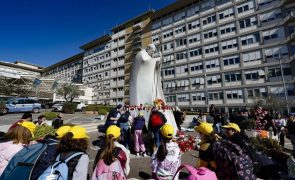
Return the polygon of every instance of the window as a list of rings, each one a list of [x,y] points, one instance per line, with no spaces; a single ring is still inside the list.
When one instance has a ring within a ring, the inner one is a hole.
[[[184,19],[186,15],[185,16],[185,12],[181,12],[175,15],[174,16],[174,21],[178,21]]]
[[[174,90],[176,86],[175,82],[174,81],[170,81],[168,82],[164,82],[164,88],[169,90],[170,92]]]
[[[271,48],[265,50],[265,54],[266,58],[278,58],[283,56],[288,55],[288,50],[287,46],[279,46]]]
[[[211,100],[223,100],[224,99],[223,92],[209,92],[208,95],[208,99]]]
[[[183,90],[188,87],[189,87],[189,80],[178,80],[177,83],[177,89],[179,90]]]
[[[239,14],[250,10],[253,9],[254,9],[254,2],[252,1],[250,1],[241,5],[237,6],[237,9]]]
[[[163,39],[165,39],[173,36],[173,30],[170,30],[163,32]]]
[[[192,49],[189,51],[190,57],[201,56],[202,54],[202,48],[194,48],[196,49]]]
[[[199,20],[195,20],[195,21],[190,22],[187,24],[188,28],[188,30],[196,29],[196,28],[200,27],[200,23]]]
[[[220,31],[221,35],[227,34],[228,33],[235,32],[236,31],[236,27],[235,23],[233,23],[223,26],[220,27]]]
[[[187,44],[187,39],[185,38],[182,38],[175,40],[176,47],[178,47],[183,46]]]
[[[176,56],[176,60],[182,60],[187,58],[187,52],[185,51],[183,52],[177,53]]]
[[[261,78],[264,78],[265,76],[265,72],[262,70],[253,70],[251,71],[247,71],[245,72],[245,76],[246,80],[257,80]]]
[[[263,32],[263,36],[264,40],[268,40],[278,38],[279,36],[278,37],[279,32],[277,32],[281,29],[274,29],[266,31]]]
[[[175,34],[178,34],[182,33],[186,31],[186,25],[181,25],[183,26],[176,27],[174,30]]]
[[[152,41],[155,42],[159,41],[159,35],[153,35],[152,37]]]
[[[206,100],[205,95],[205,93],[193,93],[192,96],[192,101],[205,101]]]
[[[226,91],[227,99],[231,100],[232,99],[242,99],[243,97],[243,95],[242,90],[228,90],[230,91]]]
[[[233,40],[229,40],[221,43],[223,51],[224,50],[234,48],[238,46],[237,39],[231,39]]]
[[[242,55],[243,59],[244,62],[248,62],[260,60],[262,59],[261,51],[253,51],[255,52],[251,52],[245,53]]]
[[[258,3],[259,6],[261,6],[269,4],[276,1],[277,0],[259,0]]]
[[[219,51],[219,47],[217,43],[216,44],[212,44],[207,46],[204,46],[205,55],[206,54],[217,52]]]
[[[205,82],[203,77],[201,77],[197,78],[191,79],[191,83],[193,87],[194,86],[204,85]]]
[[[199,42],[201,39],[200,34],[193,34],[195,35],[188,36],[188,43],[191,44],[197,42]]]
[[[209,86],[210,85],[220,83],[222,82],[221,77],[221,75],[216,75],[212,76],[208,76],[207,78],[207,82]]]
[[[175,102],[176,100],[176,96],[175,95],[171,95],[169,96],[165,96],[166,101],[169,103],[169,102],[172,103],[170,102]]]
[[[218,5],[222,5],[226,3],[231,2],[231,0],[216,0],[216,4]]]
[[[164,26],[169,25],[173,23],[173,21],[172,17],[168,17],[164,19],[163,18],[162,25]]]
[[[220,66],[219,60],[217,59],[213,60],[207,61],[205,62],[206,68],[206,69],[215,68]]]
[[[256,98],[265,97],[267,96],[266,89],[264,88],[255,88],[253,89],[248,89],[247,92],[248,98]]]
[[[204,1],[201,5],[202,12],[203,11],[205,11],[210,9],[214,7],[215,5],[215,0],[206,0],[208,1]]]
[[[178,97],[178,102],[189,102],[190,100],[189,94],[180,94],[176,97]]]
[[[218,36],[217,35],[217,30],[215,29],[211,29],[211,30],[203,32],[203,37],[206,39],[210,38]]]
[[[199,63],[195,63],[190,65],[191,71],[196,71],[203,70],[204,66],[203,68],[203,63],[201,62],[197,62]]]
[[[278,68],[272,68],[268,69],[269,75],[269,77],[276,77],[281,76],[282,72],[281,74],[281,68],[277,67]],[[289,68],[283,68],[283,70],[284,76],[289,75],[293,74],[291,73],[291,69]]]
[[[188,72],[188,66],[186,65],[182,65],[184,66],[180,66],[176,67],[176,74],[183,74]]]
[[[206,18],[204,18],[202,19],[203,25],[206,25],[211,23],[216,22],[216,15],[212,15]]]
[[[241,75],[238,71],[237,73],[231,73],[225,74],[225,81],[228,82],[234,82],[242,80],[241,79]]]
[[[223,11],[218,14],[219,18],[220,19],[224,19],[230,17],[234,15],[234,9],[232,8],[228,9],[227,9]]]
[[[167,43],[163,45],[163,49],[164,51],[169,50],[174,48],[174,43],[172,42],[168,42],[170,43]]]
[[[164,71],[164,75],[167,76],[174,75],[175,73],[175,72],[174,68],[170,68],[162,70]]]
[[[277,96],[284,96],[285,94],[285,92],[284,87],[278,86],[280,87],[271,87],[270,92],[271,90],[271,93]],[[288,85],[286,86],[287,94],[290,95],[294,95],[294,86],[292,85]]]
[[[172,61],[174,61],[174,55],[172,54],[173,55],[168,55],[163,57],[163,61],[164,63],[168,63]]]
[[[262,23],[270,22],[280,18],[282,17],[282,13],[280,9],[275,9],[277,10],[274,10],[270,12],[263,14],[260,15],[260,19]]]
[[[251,27],[257,25],[257,21],[256,17],[249,17],[251,18],[247,18],[239,21],[240,27],[242,29]]]
[[[223,60],[224,66],[232,65],[237,64],[238,64],[240,63],[240,59],[239,55],[236,55],[232,56],[224,57]]]
[[[251,45],[249,44],[254,44],[260,41],[260,37],[258,32],[247,36],[240,37],[242,38],[241,39],[242,46]]]
[[[199,13],[199,6],[198,6],[194,4],[192,7],[188,8],[187,12],[187,16],[192,16]]]

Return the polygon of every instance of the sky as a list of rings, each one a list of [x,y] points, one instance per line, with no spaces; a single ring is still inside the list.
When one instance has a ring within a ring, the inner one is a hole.
[[[4,61],[13,62],[18,60],[43,66],[48,66],[72,56],[82,51],[79,47],[84,44],[89,42],[99,37],[105,33],[109,33],[112,28],[146,11],[150,8],[157,10],[177,0],[0,0],[1,4],[0,9],[0,61]]]

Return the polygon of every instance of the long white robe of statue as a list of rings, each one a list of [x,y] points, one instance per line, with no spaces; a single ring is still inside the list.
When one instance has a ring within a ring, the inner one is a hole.
[[[161,57],[154,58],[149,55],[145,49],[142,49],[135,57],[134,61],[132,65],[131,75],[130,82],[130,105],[138,105],[142,104],[143,105],[147,104],[149,105],[153,105],[153,101],[158,98],[163,100],[165,103],[165,98],[162,87],[160,71],[160,64]],[[167,119],[167,123],[172,125],[175,128],[175,134],[177,130],[177,126],[175,121],[174,116],[171,110],[161,111]],[[148,112],[145,116],[147,120],[149,116]]]

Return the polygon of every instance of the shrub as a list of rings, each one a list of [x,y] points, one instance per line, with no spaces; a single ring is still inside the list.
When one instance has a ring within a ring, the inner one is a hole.
[[[105,115],[109,112],[107,110],[102,108],[103,109],[99,109],[98,112],[99,115]]]
[[[46,135],[50,135],[54,136],[55,135],[55,131],[56,131],[52,126],[44,125],[40,126],[37,126],[34,132],[35,137],[33,138],[36,140],[40,139],[46,136]]]
[[[46,112],[42,114],[47,117],[45,118],[48,120],[52,120],[58,117],[56,116],[59,115],[55,112]]]
[[[89,105],[86,107],[86,111],[96,111],[96,105]]]
[[[4,113],[4,111],[6,108],[6,106],[4,102],[0,102],[0,115]]]
[[[63,105],[63,110],[65,113],[72,114],[74,113],[77,107],[77,104],[72,102],[65,102]]]

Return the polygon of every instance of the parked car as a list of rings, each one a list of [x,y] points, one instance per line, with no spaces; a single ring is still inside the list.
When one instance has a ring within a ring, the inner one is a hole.
[[[54,104],[52,107],[52,111],[63,111],[63,106],[64,102],[59,102],[61,103]],[[78,104],[77,105],[76,111],[80,111],[84,112],[86,108],[86,105],[85,104],[80,102],[81,103],[77,102],[72,102],[74,103]]]
[[[7,100],[5,104],[6,108],[3,113],[5,114],[9,112],[28,112],[39,113],[41,109],[41,105],[37,100],[28,98],[17,98],[15,99]]]
[[[58,104],[60,104],[64,102],[62,101],[53,101],[55,102],[44,103],[46,104],[41,104],[42,108],[49,109],[53,107],[53,105]]]

